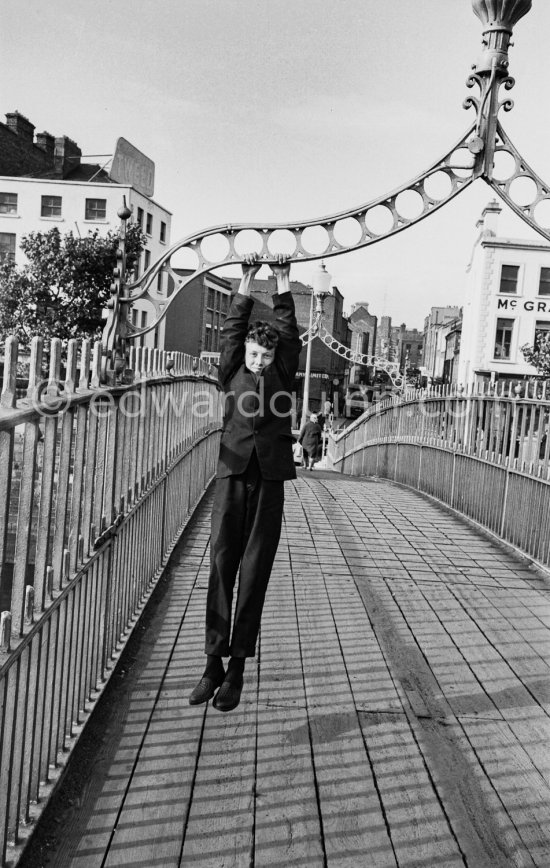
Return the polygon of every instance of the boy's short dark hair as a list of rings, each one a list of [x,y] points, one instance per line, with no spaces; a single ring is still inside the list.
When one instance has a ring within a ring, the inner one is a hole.
[[[279,331],[272,325],[265,321],[256,321],[250,324],[245,340],[247,342],[252,341],[267,349],[275,349],[279,341]]]

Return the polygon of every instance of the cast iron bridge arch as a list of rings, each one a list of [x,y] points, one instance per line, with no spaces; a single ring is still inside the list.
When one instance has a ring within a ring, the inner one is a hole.
[[[435,161],[426,171],[389,193],[356,207],[316,219],[290,223],[244,223],[213,226],[178,241],[133,283],[125,283],[125,225],[132,213],[125,205],[119,212],[122,222],[118,261],[111,290],[108,319],[103,334],[103,376],[106,382],[114,382],[123,377],[128,364],[128,342],[154,329],[167,314],[175,297],[197,276],[226,265],[242,263],[246,254],[255,250],[264,264],[274,262],[282,244],[290,250],[289,261],[294,263],[329,258],[371,245],[406,229],[440,209],[479,178],[483,179],[518,216],[550,242],[550,188],[525,161],[504,130],[498,118],[500,111],[509,112],[513,107],[513,100],[501,95],[501,88],[508,92],[516,83],[508,72],[508,51],[514,25],[531,9],[532,0],[472,0],[473,10],[483,23],[482,53],[466,83],[469,88],[479,88],[478,96],[470,95],[464,101],[463,108],[476,110],[475,121],[444,156]],[[322,304],[311,327],[301,336],[305,344],[318,336],[330,349],[351,361],[385,368],[397,385],[402,383],[397,366],[386,359],[354,352],[335,339],[322,325]],[[136,327],[129,319],[130,306],[139,299],[148,302],[156,312],[153,321],[143,328]],[[192,273],[184,278],[177,275],[171,264],[172,256],[184,250],[195,261]],[[517,181],[528,179],[533,192],[528,204],[517,204],[514,188]],[[160,273],[170,274],[176,288],[168,299],[156,290]],[[502,179],[495,176],[495,159],[509,163]]]

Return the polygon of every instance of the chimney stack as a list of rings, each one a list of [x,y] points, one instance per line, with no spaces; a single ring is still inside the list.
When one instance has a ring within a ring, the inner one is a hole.
[[[36,145],[44,151],[51,158],[53,163],[54,152],[55,144],[55,140],[54,136],[45,131],[44,132],[36,134]]]
[[[35,126],[25,117],[17,111],[6,114],[6,120],[8,128],[22,139],[31,144],[33,144]]]
[[[54,158],[56,175],[61,178],[65,178],[72,170],[79,165],[82,154],[81,150],[73,140],[66,136],[55,138]]]

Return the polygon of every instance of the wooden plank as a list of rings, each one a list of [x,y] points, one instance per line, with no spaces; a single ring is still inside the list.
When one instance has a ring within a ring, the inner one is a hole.
[[[116,821],[116,834],[110,844],[105,863],[106,868],[127,864],[161,865],[171,868],[179,868],[186,817],[189,811],[207,706],[196,708],[188,706],[186,690],[181,688],[197,678],[196,658],[202,648],[202,632],[198,628],[202,619],[204,600],[201,592],[199,605],[193,603],[193,597],[185,613],[186,634],[177,636],[178,659],[169,658],[162,691],[153,709],[129,784],[122,809]],[[169,634],[163,635],[152,672],[157,673],[159,666],[166,666]],[[178,675],[169,675],[174,664]]]
[[[324,842],[328,865],[353,866],[368,852],[370,865],[394,867],[397,863],[359,722],[319,565],[312,564],[306,569],[302,568],[294,583],[308,705],[310,710],[309,723],[322,819]],[[310,497],[301,500],[312,529],[315,506]],[[299,548],[298,540],[292,542]]]
[[[464,866],[463,856],[446,816],[426,765],[424,757],[412,732],[410,724],[405,716],[380,712],[368,713],[360,712],[360,722],[365,740],[368,745],[386,813],[399,866],[434,866],[442,863],[446,866]]]
[[[550,785],[540,773],[507,724],[496,721],[473,721],[467,720],[462,722],[475,750],[518,833],[536,865],[543,866],[550,864]]]
[[[392,595],[385,589],[385,596],[379,597],[383,586],[379,580],[374,580],[375,594],[370,590],[365,599],[379,612],[374,624],[377,632],[381,625],[379,615],[396,603],[400,607],[388,623],[393,632],[398,617],[404,617],[410,628],[409,641],[404,634],[395,650],[391,653],[391,633],[385,637],[384,648],[390,650],[390,660],[404,684],[408,698],[412,696],[406,684],[409,679],[418,687],[426,708],[414,727],[414,735],[443,803],[469,864],[509,864],[502,861],[512,855],[521,860],[518,864],[534,864],[514,824],[495,795],[492,783],[487,778],[460,726],[442,728],[430,720],[429,709],[438,714],[437,695],[431,695],[432,669],[426,665],[431,662],[434,672],[444,673],[450,644],[449,636],[412,583],[401,582],[392,584]],[[456,611],[455,601],[450,603],[444,589],[440,592],[434,589],[447,612]],[[416,640],[426,656],[418,658],[414,651]],[[380,768],[378,776],[380,791],[384,792],[384,775]],[[370,753],[375,770],[379,760],[376,751],[371,749]],[[399,759],[390,770],[396,777],[399,773]],[[397,848],[403,845],[396,834],[395,843],[399,858],[403,854]],[[393,830],[390,801],[386,809]],[[407,665],[412,670],[407,677]]]
[[[254,806],[256,769],[257,689],[257,667],[249,664],[241,704],[234,712],[224,714],[208,709],[188,820],[185,832],[181,857],[181,864],[200,864],[201,868],[219,868],[221,852],[224,868],[238,868],[250,864],[254,846]]]
[[[330,606],[356,708],[366,710],[359,712],[359,720],[365,746],[369,756],[398,864],[432,865],[444,858],[447,865],[463,865],[463,857],[440,803],[438,795],[426,769],[424,758],[413,735],[386,659],[375,636],[364,605],[348,572],[341,570],[335,575],[326,572],[320,556],[320,566],[329,592]],[[330,538],[331,528],[324,528],[322,537],[325,542]]]
[[[317,800],[301,661],[300,647],[287,536],[285,525],[267,594],[260,637],[260,676],[258,704],[254,863],[257,868],[267,868],[274,865],[306,865],[312,868],[324,865],[324,855],[321,822]]]

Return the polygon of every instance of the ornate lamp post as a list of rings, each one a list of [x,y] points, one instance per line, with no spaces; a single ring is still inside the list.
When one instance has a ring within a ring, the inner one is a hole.
[[[301,428],[307,422],[309,407],[309,401],[311,366],[311,358],[312,342],[319,329],[324,312],[324,301],[331,292],[331,276],[326,270],[325,264],[322,260],[312,276],[312,290],[309,326],[307,334],[309,338],[307,345],[303,400],[301,420]]]
[[[124,378],[128,363],[128,352],[127,341],[131,328],[128,318],[128,313],[130,302],[125,290],[126,268],[126,234],[127,222],[132,213],[126,202],[126,197],[123,197],[123,204],[117,213],[121,221],[118,247],[116,255],[117,264],[113,272],[113,281],[110,288],[111,298],[107,303],[109,314],[103,336],[102,381],[109,385],[113,385]]]

